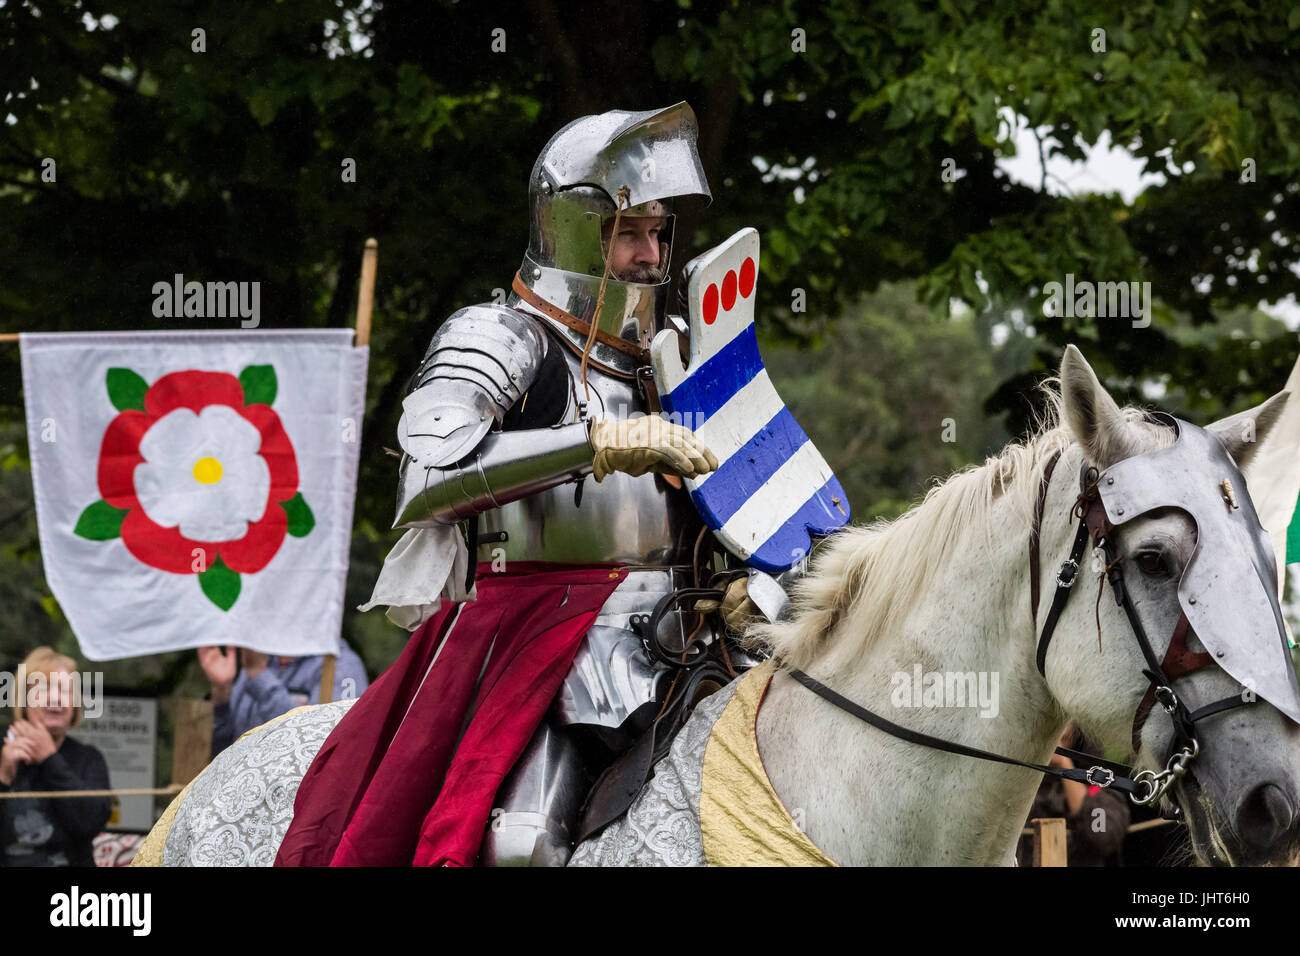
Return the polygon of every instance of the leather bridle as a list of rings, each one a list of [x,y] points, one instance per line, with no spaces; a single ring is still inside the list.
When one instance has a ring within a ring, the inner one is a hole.
[[[1141,749],[1141,731],[1156,702],[1172,720],[1174,735],[1163,772],[1139,771],[1133,778],[1145,792],[1129,794],[1134,803],[1153,806],[1199,754],[1200,746],[1195,734],[1195,723],[1212,715],[1255,701],[1253,696],[1233,695],[1190,712],[1172,688],[1175,681],[1215,663],[1212,654],[1190,651],[1186,642],[1191,627],[1185,613],[1180,614],[1163,658],[1157,657],[1125,585],[1113,533],[1114,525],[1109,521],[1098,490],[1099,471],[1086,463],[1080,470],[1080,491],[1070,515],[1080,523],[1069,554],[1058,570],[1055,593],[1037,645],[1036,664],[1044,679],[1046,656],[1057,621],[1079,575],[1082,558],[1089,542],[1102,553],[1104,573],[1110,584],[1118,605],[1122,607],[1148,666],[1142,670],[1149,683],[1132,720],[1131,743],[1135,754]],[[1040,587],[1038,547],[1043,509],[1052,474],[1062,452],[1058,450],[1046,465],[1039,490],[1030,537],[1031,617],[1036,627]],[[1147,419],[1156,424],[1174,426],[1172,418],[1153,412]]]
[[[1173,721],[1174,736],[1163,771],[1142,770],[1134,774],[1131,767],[1059,746],[1056,753],[1091,764],[1087,769],[1042,766],[955,743],[901,727],[851,701],[798,669],[780,663],[791,677],[837,707],[898,738],[951,753],[1029,768],[1064,779],[1127,792],[1132,803],[1148,806],[1156,804],[1201,752],[1194,725],[1204,718],[1253,701],[1254,695],[1233,695],[1190,712],[1172,689],[1173,682],[1215,662],[1209,653],[1192,653],[1187,646],[1189,624],[1185,614],[1181,615],[1163,659],[1157,657],[1125,586],[1112,533],[1114,527],[1107,517],[1098,490],[1099,472],[1086,464],[1080,470],[1080,492],[1070,515],[1080,522],[1068,557],[1059,568],[1054,595],[1037,644],[1036,663],[1045,680],[1045,657],[1058,620],[1077,580],[1084,554],[1090,540],[1105,558],[1104,571],[1119,605],[1123,607],[1148,666],[1142,671],[1150,683],[1134,715],[1132,738],[1134,753],[1140,751],[1140,732],[1156,702]],[[1035,630],[1039,603],[1039,540],[1048,487],[1062,453],[1059,449],[1045,466],[1036,501],[1029,541],[1031,608]],[[1156,423],[1172,425],[1173,420],[1157,413],[1148,417]]]

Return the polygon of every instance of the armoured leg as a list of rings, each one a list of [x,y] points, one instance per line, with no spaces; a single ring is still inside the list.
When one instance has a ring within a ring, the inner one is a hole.
[[[481,852],[481,862],[490,866],[564,866],[571,853],[571,843],[575,837],[579,812],[591,780],[568,730],[554,727],[548,719],[542,723],[499,790]]]

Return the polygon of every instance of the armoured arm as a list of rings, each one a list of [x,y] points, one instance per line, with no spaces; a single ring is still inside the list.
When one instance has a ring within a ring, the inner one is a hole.
[[[400,478],[398,513],[395,527],[412,528],[454,523],[592,472],[593,453],[586,421],[547,428],[493,433],[485,438],[477,450],[461,462],[445,467],[426,467],[408,456],[403,462]]]
[[[454,315],[438,333],[421,368],[417,389],[406,398],[398,436],[406,453],[400,473],[396,527],[415,528],[451,524],[593,472],[597,481],[615,471],[634,476],[656,471],[692,477],[717,469],[718,460],[689,430],[654,415],[489,432],[533,385],[546,358],[546,337],[532,319],[504,307],[476,306]],[[568,369],[562,362],[549,367]]]
[[[491,428],[532,386],[546,353],[546,337],[533,320],[503,306],[472,306],[453,315],[436,334],[420,370],[416,389],[406,398],[398,437],[406,454],[401,465],[395,527],[415,528],[450,524],[592,472],[594,452],[585,422],[489,434]]]

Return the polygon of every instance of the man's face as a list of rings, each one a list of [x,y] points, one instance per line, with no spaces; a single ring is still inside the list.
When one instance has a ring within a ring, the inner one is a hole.
[[[621,281],[651,284],[663,282],[666,263],[661,260],[664,249],[659,240],[660,232],[667,227],[667,219],[661,216],[642,217],[624,216],[619,219],[619,233],[612,247],[610,269],[613,276]],[[603,225],[602,240],[609,250],[609,239],[613,224],[612,218]]]

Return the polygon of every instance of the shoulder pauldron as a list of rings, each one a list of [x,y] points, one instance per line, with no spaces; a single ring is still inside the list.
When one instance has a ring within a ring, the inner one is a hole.
[[[424,439],[414,443],[423,449],[422,464],[437,467],[449,465],[472,453],[494,422],[500,420],[532,384],[547,352],[545,335],[535,320],[505,306],[486,304],[467,307],[453,314],[437,332],[416,375],[414,388],[403,402],[404,412],[397,433],[405,451],[413,453],[408,439]],[[428,439],[437,440],[431,449]]]

